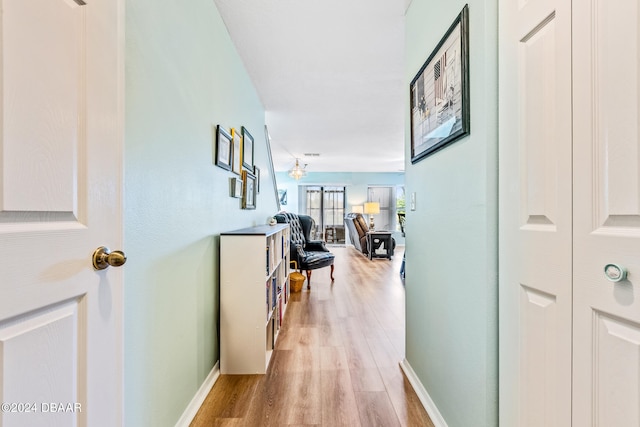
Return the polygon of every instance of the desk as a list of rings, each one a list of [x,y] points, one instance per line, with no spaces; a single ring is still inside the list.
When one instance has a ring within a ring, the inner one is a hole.
[[[371,261],[375,257],[383,257],[387,258],[391,260],[393,253],[393,247],[392,232],[388,231],[368,231],[367,234],[367,239],[369,251],[368,257]],[[385,250],[385,254],[377,254],[375,250],[382,245],[384,245]]]

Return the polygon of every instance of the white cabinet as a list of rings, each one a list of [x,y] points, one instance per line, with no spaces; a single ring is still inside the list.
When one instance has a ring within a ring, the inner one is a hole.
[[[278,224],[274,226],[265,225],[222,233],[220,239],[220,363],[221,374],[264,374],[268,366],[289,298],[289,224]]]

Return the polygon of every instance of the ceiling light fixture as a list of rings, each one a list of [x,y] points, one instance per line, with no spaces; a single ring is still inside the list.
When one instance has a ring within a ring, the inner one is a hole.
[[[307,173],[305,169],[307,165],[306,163],[302,168],[299,163],[299,159],[296,158],[296,162],[295,165],[288,173],[290,177],[296,180],[298,180],[304,177]]]

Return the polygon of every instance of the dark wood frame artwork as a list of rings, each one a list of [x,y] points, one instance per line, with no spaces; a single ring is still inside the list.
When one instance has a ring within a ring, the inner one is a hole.
[[[243,125],[241,129],[242,133],[242,166],[248,170],[249,172],[253,173],[254,159],[254,138]]]
[[[232,145],[232,137],[221,125],[217,125],[216,137],[216,141],[215,164],[223,169],[231,171],[232,167],[233,154]],[[226,148],[226,156],[224,151]]]
[[[243,169],[242,174],[243,191],[242,202],[242,209],[256,209],[256,180],[255,176],[251,173]]]
[[[462,10],[416,75],[410,84],[411,152],[411,163],[414,164],[455,141],[467,136],[470,132],[469,65],[469,21],[468,4]],[[456,49],[459,45],[459,57]]]

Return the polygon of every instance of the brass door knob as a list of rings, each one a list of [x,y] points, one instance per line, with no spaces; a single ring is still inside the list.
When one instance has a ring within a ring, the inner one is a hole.
[[[102,270],[107,268],[110,266],[118,267],[123,265],[126,261],[126,257],[123,251],[110,251],[110,249],[104,246],[101,246],[94,251],[92,259],[94,269],[98,270]]]

